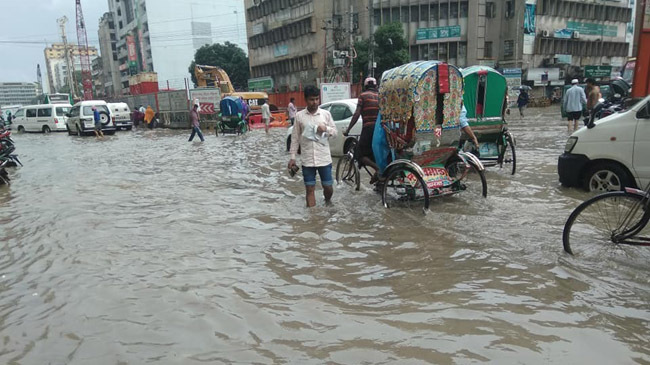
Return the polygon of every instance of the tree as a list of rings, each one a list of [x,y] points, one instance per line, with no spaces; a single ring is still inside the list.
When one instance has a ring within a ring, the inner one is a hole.
[[[404,36],[402,24],[398,22],[386,24],[378,28],[374,35],[374,42],[373,46],[374,60],[377,64],[375,71],[375,78],[380,79],[383,72],[387,70],[409,62],[408,43]],[[355,43],[355,49],[357,53],[357,57],[354,61],[354,82],[358,82],[359,78],[360,72],[367,76],[370,49],[369,40],[363,40]]]
[[[223,44],[218,44],[206,45],[200,48],[196,51],[194,59],[190,65],[188,70],[195,85],[197,85],[197,81],[194,72],[194,68],[196,64],[202,65],[217,66],[225,70],[229,77],[233,85],[236,90],[243,90],[247,88],[248,80],[250,77],[249,64],[249,60],[244,51],[237,45],[227,41]]]

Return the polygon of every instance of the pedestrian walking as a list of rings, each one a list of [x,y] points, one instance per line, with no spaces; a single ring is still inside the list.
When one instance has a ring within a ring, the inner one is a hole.
[[[568,89],[565,95],[563,105],[565,110],[568,115],[568,132],[571,133],[571,127],[573,121],[573,131],[577,130],[578,126],[578,121],[582,115],[582,111],[587,102],[586,96],[584,91],[578,84],[578,80],[573,78],[572,82],[572,87]]]
[[[529,101],[529,95],[526,89],[521,89],[517,100],[517,105],[520,113],[520,117],[522,118],[524,117],[524,113],[523,112],[527,105]]]
[[[103,139],[104,137],[102,129],[101,119],[100,114],[96,107],[92,106],[94,107],[91,108],[93,112],[94,126],[94,132],[96,136],[97,139]]]
[[[306,204],[308,208],[316,205],[315,197],[316,175],[318,173],[324,193],[325,203],[329,205],[333,194],[332,161],[328,139],[337,136],[337,129],[330,112],[319,108],[320,90],[313,85],[305,87],[304,92],[307,108],[297,113],[291,139],[290,156],[288,167],[289,171],[296,171],[297,167],[296,160],[296,155],[299,148],[301,149],[301,159],[303,176],[306,193]]]
[[[188,141],[191,142],[197,133],[202,143],[204,140],[204,138],[202,133],[200,129],[199,118],[198,109],[199,105],[197,104],[196,103],[190,113],[190,118],[192,126],[192,131]]]
[[[146,109],[144,115],[144,120],[147,125],[147,126],[149,129],[153,129],[154,125],[153,121],[155,116],[155,112],[154,111],[149,104]]]
[[[291,125],[293,126],[294,124],[295,118],[297,111],[297,109],[294,103],[295,99],[294,97],[290,98],[290,101],[287,108],[288,112],[288,117]]]
[[[262,115],[262,120],[265,126],[265,131],[268,135],[270,123],[273,118],[272,117],[270,109],[268,102],[265,98],[264,103],[261,107]]]
[[[589,114],[598,103],[602,95],[599,87],[596,82],[593,78],[588,78],[586,81],[587,87],[586,85],[585,92],[587,99],[586,107]]]

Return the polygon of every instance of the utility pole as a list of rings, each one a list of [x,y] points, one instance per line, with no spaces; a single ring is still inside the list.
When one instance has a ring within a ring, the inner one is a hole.
[[[373,25],[374,19],[373,0],[368,0],[368,16],[369,38],[369,42],[368,65],[368,75],[374,77],[374,48],[373,44],[374,42]]]
[[[353,4],[350,4],[349,25],[349,43],[350,41],[349,50],[349,56],[348,54],[349,62],[349,66],[348,79],[351,85],[353,83],[353,65],[354,57],[353,59],[354,49],[354,15],[353,8],[354,10]]]

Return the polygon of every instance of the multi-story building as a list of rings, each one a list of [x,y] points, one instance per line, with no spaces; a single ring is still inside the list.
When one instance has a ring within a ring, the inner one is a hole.
[[[335,66],[332,50],[348,48],[353,41],[366,38],[384,24],[398,22],[402,24],[411,60],[441,60],[463,67],[480,64],[523,71],[525,81],[528,68],[532,70],[530,79],[563,82],[565,78],[580,74],[587,65],[603,65],[622,66],[625,58],[631,50],[633,26],[632,11],[634,0],[470,0],[335,0],[323,1],[307,0],[245,0],[251,74],[252,78],[271,78],[275,87],[286,85],[293,89],[301,83],[313,83],[324,75],[326,80]],[[541,78],[540,73],[548,78],[548,67],[553,68],[550,79]]]
[[[223,33],[235,35],[234,31],[222,25],[241,13],[239,2],[220,0],[199,2],[191,0],[108,0],[109,8],[115,24],[116,33],[117,71],[120,75],[121,92],[125,93],[129,90],[128,77],[133,74],[144,71],[157,73],[160,88],[185,88],[185,81],[189,79],[188,68],[194,57],[195,51],[203,45],[212,44],[215,38],[223,38]]]
[[[332,0],[328,1],[306,0],[245,0],[250,70],[253,79],[270,81],[266,85],[276,89],[296,89],[300,84],[312,83],[320,79],[347,77],[345,72],[339,75],[340,67],[327,67],[328,63],[334,64],[332,57],[335,51],[346,51],[350,49],[350,39],[354,40],[358,37],[367,38],[369,33],[367,5],[368,1],[356,0]]]
[[[91,72],[93,89],[93,93],[94,97],[100,99],[105,97],[105,91],[103,85],[104,76],[103,67],[103,62],[102,57],[98,57],[93,59],[91,63]]]
[[[33,99],[37,97],[39,89],[39,85],[37,83],[17,82],[4,82],[0,84],[0,106],[24,104],[30,104]]]
[[[56,68],[59,64],[59,60],[65,62],[65,48],[63,43],[53,43],[50,47],[46,47],[44,51],[46,63],[46,67],[48,78],[49,92],[54,93],[65,84],[66,84],[67,76],[63,79],[62,83],[55,83]],[[75,70],[81,70],[80,55],[78,45],[68,44],[68,50],[71,60],[75,66]],[[88,51],[91,60],[97,57],[98,53],[95,47],[89,46]]]
[[[121,87],[121,76],[119,70],[117,48],[117,36],[115,24],[112,12],[107,12],[100,18],[99,23],[98,37],[102,62],[103,77],[101,81],[103,85],[103,93],[105,96],[112,97],[120,95]]]

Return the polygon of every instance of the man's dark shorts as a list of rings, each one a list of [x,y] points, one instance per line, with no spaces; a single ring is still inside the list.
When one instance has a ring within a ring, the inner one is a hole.
[[[102,125],[100,121],[98,121],[94,123],[95,130],[100,131],[102,130]]]
[[[362,157],[367,157],[374,161],[374,156],[372,148],[372,143],[375,126],[372,125],[368,126],[363,126],[361,133],[355,152],[355,156],[358,161],[360,161]]]
[[[582,116],[582,111],[577,111],[575,112],[568,112],[568,116],[569,120],[580,120]]]

